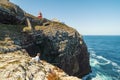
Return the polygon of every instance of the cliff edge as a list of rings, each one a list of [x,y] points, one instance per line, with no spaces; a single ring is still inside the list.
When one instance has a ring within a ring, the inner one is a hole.
[[[74,29],[64,24],[64,23],[52,21],[49,20],[44,18],[42,19],[38,19],[38,18],[31,15],[22,10],[20,7],[12,3],[8,2],[6,4],[6,1],[3,5],[3,3],[0,3],[0,27],[0,53],[6,55],[10,55],[7,53],[13,53],[14,55],[14,52],[20,50],[25,49],[26,53],[30,54],[28,55],[32,57],[34,57],[38,51],[39,52],[41,53],[41,59],[45,60],[50,63],[62,69],[68,74],[72,76],[82,77],[91,72],[91,70],[89,62],[89,54],[87,50],[87,47],[81,35]],[[30,21],[32,25],[32,28],[28,27],[26,22],[26,19],[27,17]],[[21,57],[21,58],[25,60],[25,59]]]

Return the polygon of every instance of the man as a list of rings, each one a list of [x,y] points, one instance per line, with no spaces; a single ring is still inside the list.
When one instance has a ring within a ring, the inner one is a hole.
[[[31,59],[37,62],[40,62],[40,53],[37,53],[37,56]]]

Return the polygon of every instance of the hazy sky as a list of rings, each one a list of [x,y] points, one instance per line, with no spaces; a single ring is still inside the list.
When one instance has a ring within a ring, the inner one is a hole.
[[[86,35],[120,35],[120,0],[12,0],[10,1],[18,5],[27,12],[32,14],[36,16],[37,16],[40,11],[43,13],[43,17],[50,19],[56,18],[63,22],[64,22],[68,25],[78,30],[81,34]]]

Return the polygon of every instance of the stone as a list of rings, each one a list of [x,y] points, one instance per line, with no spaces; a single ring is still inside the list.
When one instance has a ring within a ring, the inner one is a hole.
[[[34,38],[34,41],[36,41],[36,46],[40,47],[38,49],[40,50],[34,49],[36,50],[32,49],[26,48],[30,55],[35,53],[33,51],[41,52],[41,59],[43,59],[57,66],[62,69],[67,73],[70,75],[76,76],[79,77],[83,77],[85,75],[90,73],[91,71],[90,65],[89,62],[89,53],[88,53],[86,44],[85,44],[83,39],[79,33],[75,30],[74,29],[62,24],[63,23],[53,22],[52,23],[52,28],[51,27],[51,23],[49,26],[45,27],[46,26],[41,26],[40,30],[37,32],[42,31],[41,35],[39,35]],[[42,36],[42,39],[38,39],[38,37],[41,38]],[[64,35],[62,34],[65,33]],[[32,35],[34,35],[33,33]],[[46,28],[43,28],[44,27]],[[52,30],[52,33],[51,31]],[[69,36],[70,35],[72,36]],[[42,43],[39,43],[40,42]],[[32,48],[32,45],[31,46]]]
[[[20,51],[23,49],[27,51],[25,52],[20,53],[22,57],[21,59],[25,58],[23,55],[29,54],[29,56],[33,57],[37,55],[35,54],[39,52],[41,53],[41,59],[45,60],[50,63],[62,69],[68,74],[72,76],[83,77],[91,72],[91,68],[89,62],[89,55],[86,44],[85,43],[81,35],[74,29],[70,27],[65,24],[59,22],[51,21],[46,19],[42,19],[40,20],[33,16],[29,14],[24,11],[18,6],[12,3],[8,3],[10,8],[13,10],[11,10],[5,6],[8,4],[6,4],[2,5],[0,2],[0,24],[0,32],[1,36],[0,37],[0,53],[3,54],[7,54],[6,57],[8,54],[9,53],[17,53],[15,52]],[[26,18],[29,18],[30,21],[32,26],[33,26],[33,33],[25,32],[22,31],[26,24]],[[19,78],[19,76],[23,76],[23,75],[25,71],[22,71],[23,73],[17,72],[21,74],[22,75],[18,75],[17,73],[17,78]],[[35,70],[39,68],[32,65],[36,68],[31,72],[35,72],[37,71]],[[9,39],[7,36],[4,35],[9,35]],[[19,67],[22,68],[24,69],[26,67]],[[50,23],[46,25],[45,24],[45,23]],[[34,27],[37,26],[37,29]],[[20,48],[17,47],[20,46]],[[33,73],[29,74],[31,75]]]
[[[14,53],[8,53],[8,55],[4,54],[0,54],[0,80],[50,80],[49,77],[53,78],[51,79],[54,80],[67,80],[65,79],[74,80],[82,80],[78,78],[77,77],[69,76],[67,74],[57,67],[50,64],[44,61],[41,61],[41,63],[37,63],[31,62],[31,58],[28,56],[21,54],[18,53],[21,51],[18,51]],[[47,69],[44,68],[48,68],[53,71],[55,75],[51,74]],[[49,74],[50,74],[52,75],[48,77]],[[22,60],[21,58],[22,56]]]
[[[41,20],[34,16],[27,13],[18,6],[10,2],[8,1],[10,0],[0,0],[0,15],[1,19],[0,17],[0,23],[7,24],[20,24],[27,25],[26,18],[28,18],[32,24],[32,25],[36,25],[37,24],[41,25],[47,22],[48,21],[50,20],[48,20],[43,18],[42,20],[41,18]]]

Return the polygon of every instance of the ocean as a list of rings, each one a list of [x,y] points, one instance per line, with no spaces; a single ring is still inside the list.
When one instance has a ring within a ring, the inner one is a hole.
[[[92,69],[92,73],[91,73],[83,78],[83,80],[120,80],[120,36],[83,36],[84,39],[88,48],[88,50],[90,54],[90,64]]]

